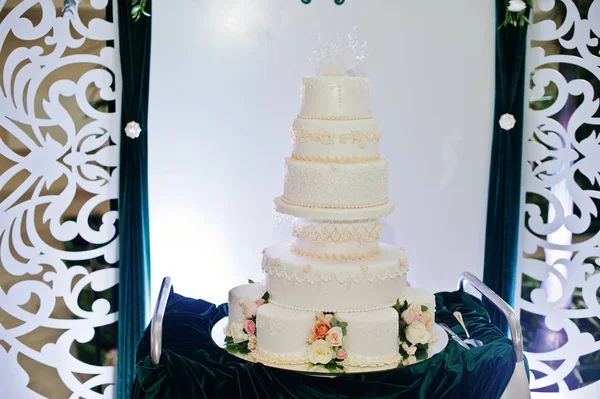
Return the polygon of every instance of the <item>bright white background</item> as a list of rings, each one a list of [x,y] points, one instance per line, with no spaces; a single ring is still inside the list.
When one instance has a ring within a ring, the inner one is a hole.
[[[410,283],[435,291],[454,289],[459,273],[468,270],[481,276],[484,247],[485,218],[493,110],[494,38],[493,2],[466,1],[348,0],[340,7],[331,0],[314,0],[307,6],[299,0],[183,0],[153,3],[149,143],[152,280],[154,298],[164,275],[171,275],[176,292],[219,303],[226,301],[228,289],[251,278],[260,280],[261,249],[272,242],[272,198],[282,193],[283,157],[290,155],[289,128],[300,107],[300,77],[314,74],[314,66],[307,60],[316,44],[317,33],[330,38],[338,30],[344,34],[358,25],[358,35],[369,43],[368,75],[372,81],[372,109],[382,132],[381,153],[390,160],[390,195],[398,207],[389,222],[395,232],[383,238],[407,248],[411,265]]]

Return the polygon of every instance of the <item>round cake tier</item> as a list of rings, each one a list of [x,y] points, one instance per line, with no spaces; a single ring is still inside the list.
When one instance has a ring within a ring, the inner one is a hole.
[[[305,162],[286,158],[285,163],[283,201],[293,205],[308,207],[315,207],[348,209],[370,207],[382,205],[389,201],[387,196],[388,166],[387,160],[380,160],[367,163],[353,164],[332,164]]]
[[[370,103],[370,82],[368,78],[360,77],[336,76],[314,76],[302,78],[302,99],[301,116],[314,117],[369,117],[371,114]]]
[[[291,135],[293,147],[292,158],[311,162],[334,163],[361,163],[380,159],[378,146],[380,139],[380,133],[375,119],[359,120],[314,120],[297,118],[291,128]]]
[[[401,359],[398,348],[399,326],[399,316],[397,311],[391,307],[379,310],[364,312],[343,313],[339,312],[334,315],[338,321],[348,323],[347,334],[344,338],[343,347],[349,353],[344,365],[355,367],[379,367],[398,363]]]
[[[346,254],[355,254],[360,257],[376,253],[379,249],[378,241],[381,235],[381,229],[379,219],[374,219],[355,221],[315,221],[297,218],[292,223],[292,231],[294,251],[299,254],[316,254],[331,259],[342,258]]]
[[[264,286],[270,295],[270,300],[274,303],[296,309],[315,311],[361,311],[392,306],[397,299],[405,296],[408,262],[405,252],[401,248],[386,244],[379,244],[380,250],[379,254],[368,259],[342,261],[318,259],[296,255],[290,251],[290,244],[285,243],[267,248],[264,252],[262,268],[265,275]]]
[[[387,216],[394,212],[395,204],[390,200],[382,204],[369,207],[359,208],[329,208],[314,206],[304,206],[296,204],[292,204],[281,196],[274,199],[274,209],[278,213],[295,217],[313,220],[344,221],[353,221],[369,219],[375,219]]]
[[[292,365],[305,364],[309,363],[308,351],[310,350],[309,338],[316,320],[316,312],[295,310],[280,307],[269,303],[258,308],[257,317],[257,347],[256,354],[257,360],[267,364]],[[341,345],[348,354],[343,366],[368,367],[395,366],[400,360],[398,345],[398,313],[392,308],[356,313],[335,313],[335,317],[340,321],[348,323],[346,334],[343,338]]]

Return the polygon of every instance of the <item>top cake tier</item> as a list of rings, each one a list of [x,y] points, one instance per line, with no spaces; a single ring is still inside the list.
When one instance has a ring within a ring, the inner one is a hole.
[[[314,76],[302,78],[302,104],[300,116],[313,117],[326,119],[329,118],[343,118],[341,117],[365,118],[371,116],[370,101],[370,82],[368,78],[359,77],[337,76]]]

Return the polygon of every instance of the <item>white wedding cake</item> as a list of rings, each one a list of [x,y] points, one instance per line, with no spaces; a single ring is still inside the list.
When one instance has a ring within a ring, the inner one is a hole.
[[[426,291],[409,287],[406,280],[409,264],[405,249],[380,242],[380,219],[393,211],[394,204],[388,197],[388,162],[379,155],[380,130],[370,110],[370,79],[362,77],[338,76],[315,76],[302,78],[302,107],[291,128],[292,154],[285,162],[283,195],[274,200],[275,211],[292,218],[290,241],[263,249],[263,282],[236,287],[229,292],[229,320],[226,332],[227,347],[246,354],[256,361],[275,366],[322,366],[330,370],[349,369],[389,368],[413,363],[426,356],[427,348],[436,338],[433,328],[435,297]]]

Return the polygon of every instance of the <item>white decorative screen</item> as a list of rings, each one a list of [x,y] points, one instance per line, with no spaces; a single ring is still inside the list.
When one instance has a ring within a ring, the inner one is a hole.
[[[531,49],[528,54],[527,73],[532,74],[527,97],[533,101],[526,113],[524,137],[524,166],[522,192],[521,254],[518,271],[519,286],[516,307],[520,315],[524,333],[526,354],[532,372],[530,386],[536,398],[600,398],[600,392],[600,218],[600,42],[600,1],[564,1],[536,0],[535,22],[530,28]]]
[[[116,285],[118,281],[118,256],[117,223],[119,117],[121,85],[116,22],[109,0],[82,1],[70,19],[62,16],[63,1],[0,1],[0,365],[0,396],[8,398],[94,398],[114,396],[116,331]]]

